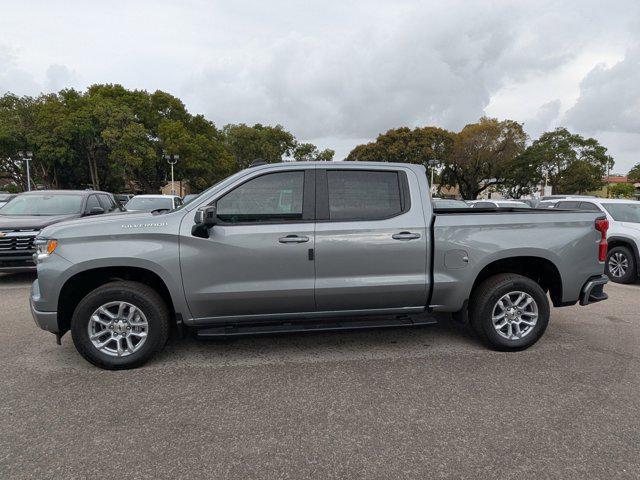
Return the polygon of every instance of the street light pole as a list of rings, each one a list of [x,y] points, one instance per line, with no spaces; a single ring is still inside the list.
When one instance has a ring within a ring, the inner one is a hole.
[[[439,163],[437,159],[430,159],[429,161],[428,159],[428,164],[431,168],[431,172],[430,189],[433,194],[434,191],[434,172],[435,168],[438,164]]]
[[[30,151],[22,152],[24,151],[19,151],[18,154],[20,158],[26,162],[27,185],[27,191],[31,191],[30,169],[30,165],[29,163],[33,156],[33,153]]]
[[[176,155],[163,154],[164,157],[171,166],[171,191],[172,195],[176,194],[175,190],[174,173],[174,165],[176,164],[179,159],[179,155],[175,154]]]

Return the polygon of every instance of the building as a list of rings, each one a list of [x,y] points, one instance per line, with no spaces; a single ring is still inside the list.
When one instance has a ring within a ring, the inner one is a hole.
[[[640,182],[634,183],[629,180],[627,176],[613,174],[615,175],[609,175],[604,177],[602,181],[606,184],[602,188],[596,191],[590,193],[597,196],[605,198],[609,196],[609,188],[614,185],[623,183],[633,183],[635,187],[635,195],[636,199],[640,200]]]
[[[170,180],[166,185],[161,188],[161,193],[166,195],[170,195],[174,194],[172,190],[175,188],[175,195],[182,197],[190,193],[189,185],[183,180],[181,181],[175,181],[173,188]]]

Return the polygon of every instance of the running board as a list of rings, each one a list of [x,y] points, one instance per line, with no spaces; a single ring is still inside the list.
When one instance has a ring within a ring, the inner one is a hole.
[[[317,331],[330,331],[387,328],[394,327],[405,327],[431,325],[439,323],[434,318],[422,315],[418,317],[399,316],[394,318],[351,320],[342,320],[330,319],[323,321],[277,322],[257,324],[244,324],[240,323],[200,328],[195,332],[197,336],[203,338],[222,337],[279,333],[293,333]]]

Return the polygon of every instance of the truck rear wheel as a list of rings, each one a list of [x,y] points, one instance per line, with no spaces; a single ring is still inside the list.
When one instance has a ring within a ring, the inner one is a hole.
[[[510,351],[526,349],[538,341],[544,332],[548,324],[550,311],[549,302],[546,294],[537,282],[526,277],[515,274],[498,274],[483,281],[472,293],[469,310],[471,325],[479,338],[488,346],[497,350]]]
[[[137,282],[117,281],[99,287],[83,298],[75,309],[71,322],[71,331],[74,344],[80,354],[91,363],[101,368],[113,370],[134,368],[142,365],[166,344],[169,332],[169,312],[164,302],[157,292],[146,285]]]

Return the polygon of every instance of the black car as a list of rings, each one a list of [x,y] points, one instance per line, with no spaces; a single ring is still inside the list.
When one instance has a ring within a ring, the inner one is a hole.
[[[81,217],[122,211],[123,209],[115,200],[112,194],[105,192],[91,191],[53,190],[26,192],[18,195],[0,209],[0,271],[31,267],[35,266],[32,256],[35,251],[34,239],[43,228],[52,224],[67,220]]]

